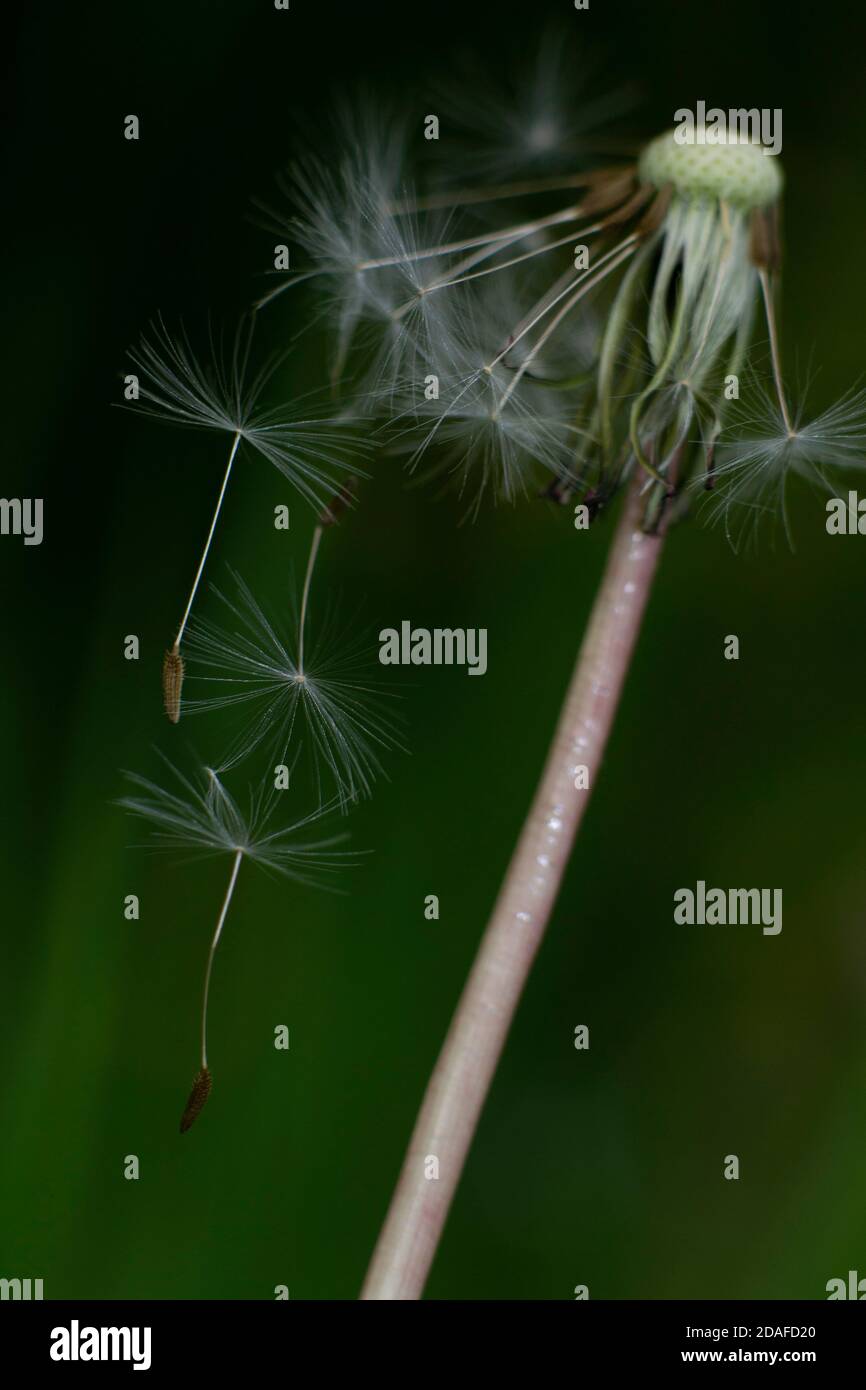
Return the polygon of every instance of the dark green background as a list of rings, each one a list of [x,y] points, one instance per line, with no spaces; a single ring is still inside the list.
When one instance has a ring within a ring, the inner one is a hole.
[[[0,939],[0,1276],[44,1278],[46,1297],[270,1298],[280,1282],[298,1299],[356,1296],[425,1084],[531,795],[603,560],[609,526],[581,536],[541,503],[484,511],[477,525],[459,527],[457,502],[403,487],[396,468],[382,465],[360,511],[325,548],[317,591],[362,595],[371,624],[487,626],[491,669],[483,681],[437,668],[416,673],[403,694],[411,754],[390,759],[391,780],[352,819],[353,844],[374,851],[337,898],[243,874],[216,968],[211,1038],[215,1093],[196,1129],[181,1141],[176,1126],[193,1069],[201,967],[228,865],[179,865],[130,847],[142,837],[114,805],[124,767],[154,773],[155,749],[218,755],[219,726],[201,719],[171,730],[161,714],[157,676],[219,478],[221,441],[158,427],[115,410],[126,347],[158,309],[191,325],[230,320],[267,266],[269,239],[248,222],[249,200],[325,121],[333,92],[359,80],[425,115],[428,85],[464,41],[490,69],[531,47],[548,10],[608,48],[612,77],[643,83],[634,127],[652,134],[694,101],[784,108],[786,199],[785,351],[793,367],[820,366],[811,397],[822,408],[862,374],[866,290],[862,40],[844,6],[603,2],[578,16],[568,4],[365,4],[175,3],[30,7],[11,52],[11,131],[6,168],[3,495],[45,497],[45,543],[36,549],[2,537],[2,935]],[[815,1297],[852,1267],[866,1274],[866,942],[864,938],[864,539],[828,539],[818,501],[795,504],[796,554],[767,541],[758,554],[734,556],[719,532],[684,526],[671,539],[601,780],[478,1133],[428,1289],[432,1298],[568,1298],[577,1282],[606,1298]],[[292,500],[275,471],[251,464],[239,472],[220,528],[211,577],[232,563],[276,600],[289,569],[302,562],[311,523],[296,505],[288,538],[269,527],[274,504]],[[696,881],[784,888],[784,932],[771,939],[750,928],[675,928],[671,893]],[[324,345],[308,337],[295,370],[305,388],[324,373]],[[141,142],[122,140],[125,113],[141,115]],[[141,894],[142,921],[123,920],[123,896]],[[140,634],[143,660],[123,661],[122,638]],[[740,634],[741,661],[722,660],[724,634]],[[290,1025],[291,1052],[273,1051],[274,1024]],[[722,1180],[723,1155],[740,1155],[741,1181]],[[591,1025],[591,1051],[572,1049],[575,1024]],[[441,897],[440,922],[423,919],[427,893]],[[122,1177],[128,1153],[141,1161],[139,1182]]]

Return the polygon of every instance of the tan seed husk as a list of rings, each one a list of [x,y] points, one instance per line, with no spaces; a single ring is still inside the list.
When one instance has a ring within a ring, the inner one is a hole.
[[[759,269],[765,269],[772,274],[780,269],[781,259],[781,248],[779,230],[778,210],[775,205],[769,208],[753,209],[750,221],[750,253],[753,264]]]
[[[162,672],[163,695],[165,711],[170,721],[175,724],[179,723],[181,707],[181,693],[184,676],[184,663],[178,647],[174,647],[165,653]]]
[[[180,1124],[180,1132],[185,1133],[193,1124],[203,1108],[210,1094],[212,1086],[212,1077],[207,1067],[203,1067],[197,1072]]]
[[[322,510],[317,519],[319,525],[325,527],[335,525],[346,510],[353,503],[357,490],[358,479],[351,475],[334,494],[329,502]]]

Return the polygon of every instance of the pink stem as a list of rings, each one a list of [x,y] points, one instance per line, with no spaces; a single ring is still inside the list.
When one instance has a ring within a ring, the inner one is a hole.
[[[412,1300],[420,1297],[513,1016],[552,911],[580,822],[596,778],[638,635],[664,538],[640,531],[643,509],[638,481],[624,504],[600,587],[540,783],[426,1093],[385,1222],[360,1297],[367,1300]],[[580,765],[588,769],[588,790],[575,787]]]

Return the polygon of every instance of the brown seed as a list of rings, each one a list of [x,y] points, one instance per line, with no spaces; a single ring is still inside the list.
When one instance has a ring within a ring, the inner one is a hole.
[[[319,526],[330,526],[336,524],[345,510],[352,504],[356,493],[358,480],[354,475],[349,477],[335,493],[327,505],[322,510],[317,518]]]
[[[770,273],[778,272],[781,262],[778,207],[774,205],[767,209],[754,209],[751,215],[750,226],[750,250],[752,262],[759,269],[765,269]]]
[[[192,1125],[205,1105],[212,1088],[212,1078],[208,1068],[204,1067],[197,1072],[180,1124],[180,1132],[185,1133]]]
[[[171,722],[177,724],[180,718],[181,702],[181,693],[184,676],[184,666],[183,659],[176,644],[172,649],[166,651],[163,662],[162,679],[164,705],[167,716]]]

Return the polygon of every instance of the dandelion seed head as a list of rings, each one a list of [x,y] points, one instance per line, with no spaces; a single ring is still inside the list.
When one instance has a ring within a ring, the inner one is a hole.
[[[682,144],[682,128],[665,132],[647,146],[640,158],[639,175],[659,190],[669,184],[684,198],[723,199],[747,210],[772,204],[781,196],[783,177],[778,159],[766,152],[765,148],[737,130],[707,131],[699,126],[694,133],[694,139]]]
[[[706,503],[728,522],[741,508],[753,520],[770,511],[787,523],[786,489],[793,477],[824,489],[835,487],[835,475],[860,465],[865,445],[862,395],[854,394],[809,422],[786,399],[774,306],[780,251],[778,207],[784,182],[779,159],[732,122],[727,133],[711,128],[663,133],[648,143],[635,161],[595,167],[587,137],[618,101],[572,103],[575,71],[559,34],[547,35],[528,79],[506,75],[498,93],[485,94],[474,79],[443,103],[443,137],[462,126],[468,138],[448,146],[446,186],[413,195],[401,174],[403,192],[364,214],[375,232],[352,266],[368,299],[355,315],[378,334],[377,346],[366,345],[365,412],[383,419],[382,433],[414,469],[453,480],[475,513],[484,494],[511,501],[546,477],[551,499],[586,498],[594,517],[637,470],[646,473],[646,526],[652,530],[669,498],[689,487],[717,489]],[[726,390],[744,369],[759,312],[770,335],[771,387],[746,421]],[[435,229],[429,214],[448,205],[449,226]],[[363,196],[343,218],[350,232]],[[512,180],[496,188],[497,173]]]
[[[401,747],[399,717],[390,708],[392,699],[372,666],[370,641],[360,632],[339,626],[333,614],[312,625],[312,636],[308,632],[302,670],[299,663],[298,599],[291,593],[281,620],[272,619],[243,580],[233,572],[234,592],[230,597],[215,587],[213,592],[222,609],[222,622],[198,619],[187,633],[188,670],[193,688],[205,692],[187,704],[191,715],[230,709],[239,715],[239,729],[220,766],[220,773],[237,766],[263,745],[281,760],[294,736],[308,739],[319,795],[333,796],[343,810],[354,800],[371,795],[375,779],[383,773],[381,758],[385,752]]]
[[[237,854],[304,884],[327,883],[332,874],[352,860],[352,854],[335,849],[344,836],[308,841],[305,831],[336,807],[333,800],[318,806],[313,812],[293,822],[276,824],[280,793],[267,785],[250,792],[248,808],[243,812],[215,770],[206,767],[189,777],[164,758],[171,781],[166,787],[132,772],[126,774],[136,793],[121,799],[119,804],[132,815],[145,820],[153,830],[151,842],[155,848],[171,850],[187,849],[207,853]]]
[[[212,341],[210,361],[206,367],[196,356],[185,333],[172,335],[160,318],[128,354],[143,376],[138,410],[168,423],[219,431],[235,436],[275,467],[313,508],[320,509],[345,475],[364,474],[357,461],[370,450],[369,442],[344,419],[305,414],[298,406],[262,407],[260,398],[280,362],[271,359],[254,374],[248,366],[250,324],[241,327],[227,353]]]
[[[744,538],[755,539],[762,521],[772,524],[780,519],[791,540],[787,511],[787,493],[791,479],[796,477],[821,495],[837,495],[853,471],[866,472],[866,390],[852,391],[822,413],[808,421],[800,411],[788,425],[775,398],[756,379],[749,382],[743,399],[735,404],[717,441],[713,469],[714,491],[706,497],[704,505],[712,522],[721,522],[736,548]],[[703,486],[706,475],[695,477],[692,487]]]

